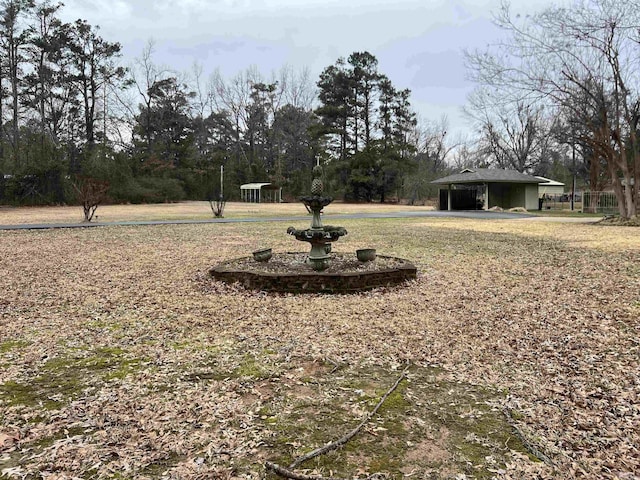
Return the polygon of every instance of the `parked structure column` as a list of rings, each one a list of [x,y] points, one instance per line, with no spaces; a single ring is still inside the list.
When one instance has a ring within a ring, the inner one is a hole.
[[[489,210],[489,184],[487,183],[484,184],[485,188],[484,206],[484,210]]]

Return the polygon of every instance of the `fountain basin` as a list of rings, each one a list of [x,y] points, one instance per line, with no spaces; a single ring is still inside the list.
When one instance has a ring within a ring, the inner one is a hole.
[[[331,243],[337,241],[342,236],[347,234],[346,229],[342,227],[330,226],[323,226],[319,226],[306,229],[296,229],[290,226],[287,230],[287,233],[294,236],[297,240],[307,242],[311,244],[311,249],[305,262],[309,265],[316,271],[324,271],[330,266],[331,258],[328,254],[331,250]]]
[[[353,254],[348,255],[339,253],[332,253],[330,266],[324,271],[311,271],[305,262],[307,253],[275,253],[269,263],[256,263],[251,256],[227,261],[213,267],[209,272],[214,279],[229,283],[238,283],[248,289],[272,292],[307,293],[353,293],[381,287],[395,286],[416,278],[418,269],[410,262],[400,258],[378,255],[375,261],[363,263],[354,258]]]
[[[290,227],[287,229],[287,233],[293,236],[300,241],[305,241],[311,243],[318,243],[335,242],[342,236],[346,235],[347,231],[343,227],[339,227],[327,225],[319,228],[297,229]]]
[[[312,210],[317,209],[318,211],[333,202],[333,197],[318,195],[309,195],[307,196],[301,196],[299,199]]]

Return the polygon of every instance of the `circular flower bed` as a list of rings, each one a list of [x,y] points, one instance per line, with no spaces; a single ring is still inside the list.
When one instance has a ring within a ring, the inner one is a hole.
[[[275,253],[269,262],[257,262],[251,257],[244,257],[224,262],[212,268],[209,272],[213,278],[228,283],[239,283],[248,289],[279,292],[308,293],[348,293],[362,291],[380,287],[397,285],[416,277],[418,269],[410,262],[403,259],[378,255],[374,261],[366,262],[359,262],[354,254],[332,253],[329,268],[321,272],[315,272],[305,263],[306,253]]]

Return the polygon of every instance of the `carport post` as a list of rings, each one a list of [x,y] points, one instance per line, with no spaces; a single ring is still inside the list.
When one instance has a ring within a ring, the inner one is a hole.
[[[452,206],[451,189],[451,184],[448,184],[448,188],[447,203],[448,209],[446,210],[450,211],[452,210]]]
[[[484,209],[485,210],[489,210],[489,184],[487,183],[484,184],[485,188]]]

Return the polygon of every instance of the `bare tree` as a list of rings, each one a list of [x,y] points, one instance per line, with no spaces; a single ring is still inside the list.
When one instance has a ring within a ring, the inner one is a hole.
[[[246,155],[241,140],[241,133],[246,127],[247,115],[247,107],[250,101],[251,95],[250,79],[246,72],[241,72],[229,81],[225,80],[220,71],[216,70],[211,76],[209,82],[209,90],[211,93],[211,99],[216,111],[223,112],[227,112],[233,124],[235,139],[234,152],[238,163],[242,157],[246,161]]]
[[[430,182],[440,176],[447,174],[449,169],[448,161],[452,154],[461,144],[462,139],[451,139],[448,133],[448,119],[444,116],[437,121],[420,121],[411,132],[410,141],[414,148],[415,167],[405,178],[404,187],[409,199],[410,204],[414,204],[417,200],[432,195],[437,191],[437,187],[432,186]]]
[[[468,168],[486,168],[490,165],[486,156],[486,151],[479,146],[478,142],[464,141],[451,153],[451,163],[455,171],[459,172]]]
[[[195,94],[194,99],[192,102],[193,108],[193,116],[202,118],[206,118],[206,113],[211,113],[211,94],[210,92],[203,83],[203,68],[200,63],[194,62],[191,69],[189,77],[185,82],[189,85],[190,89]]]
[[[224,211],[226,204],[226,198],[225,200],[222,194],[216,200],[210,199],[208,201],[214,217],[219,218],[223,218]]]
[[[447,116],[442,116],[438,121],[422,121],[417,125],[415,130],[416,140],[415,146],[417,155],[422,156],[428,161],[432,174],[441,173],[447,166],[447,161],[452,151],[458,147],[462,142],[460,138],[456,138],[452,139],[449,133],[449,122]]]
[[[466,54],[474,80],[497,89],[506,97],[510,96],[528,104],[544,101],[573,110],[576,116],[592,118],[585,125],[594,147],[607,163],[611,184],[618,200],[620,216],[624,218],[637,217],[640,194],[640,147],[637,136],[638,121],[640,117],[640,77],[638,73],[638,61],[640,50],[640,2],[636,0],[577,0],[571,8],[551,7],[534,15],[522,17],[512,15],[508,4],[503,4],[496,17],[496,22],[509,36],[493,50]],[[576,94],[580,94],[581,102],[576,101]]]
[[[291,67],[285,64],[279,71],[277,75],[277,80],[284,97],[284,103],[303,110],[308,111],[312,109],[317,93],[317,89],[311,77],[310,70],[306,67],[296,71]]]
[[[121,99],[121,103],[127,110],[130,123],[132,129],[134,124],[138,106],[147,113],[151,110],[153,99],[151,92],[154,85],[161,81],[170,77],[173,73],[169,68],[156,64],[153,59],[155,44],[154,40],[150,39],[145,46],[141,54],[130,68],[130,82],[135,92],[135,99]],[[144,138],[148,148],[151,144],[150,127],[148,123],[144,129]],[[146,115],[145,120],[150,121],[150,115]]]
[[[513,169],[520,172],[541,173],[548,163],[551,149],[553,145],[553,120],[545,116],[545,109],[543,105],[529,105],[517,100],[514,104],[502,104],[485,88],[479,87],[469,96],[469,103],[466,109],[467,114],[475,120],[481,132],[480,146],[493,164],[505,169]]]

